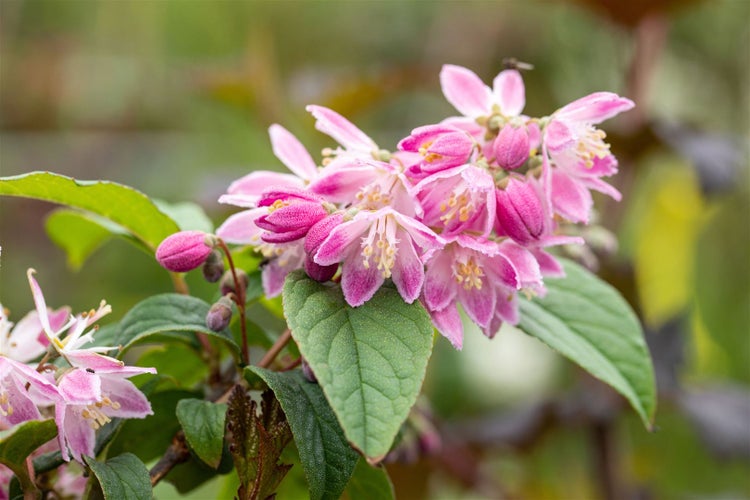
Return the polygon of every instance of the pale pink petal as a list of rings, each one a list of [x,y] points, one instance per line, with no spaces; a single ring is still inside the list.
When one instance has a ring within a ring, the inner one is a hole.
[[[596,92],[572,102],[560,109],[555,115],[568,120],[576,121],[595,124],[610,118],[620,113],[631,109],[635,106],[634,102],[629,99],[621,97],[616,94],[609,92]]]
[[[330,109],[321,106],[313,105],[308,105],[305,109],[309,112],[316,118],[316,129],[328,135],[334,139],[348,150],[358,151],[368,153],[378,150],[378,148],[374,141],[368,136],[344,117]]]
[[[458,300],[462,305],[468,316],[481,327],[487,326],[492,318],[495,309],[496,295],[494,287],[489,286],[486,277],[483,280],[483,286],[481,290],[473,289],[467,292],[463,287],[459,287],[458,292]]]
[[[71,406],[65,407],[65,415],[63,429],[64,443],[61,443],[61,449],[65,450],[65,441],[69,447],[72,457],[77,461],[82,462],[82,456],[93,456],[95,443],[95,432],[88,422],[79,415],[77,415]],[[63,452],[63,459],[67,453]],[[58,424],[58,429],[60,428],[60,424]]]
[[[436,311],[428,310],[432,320],[433,324],[443,336],[449,340],[454,347],[459,350],[462,349],[463,331],[463,325],[456,306],[451,304],[443,309]]]
[[[8,398],[7,406],[12,407],[12,411],[5,415],[0,414],[0,423],[4,426],[12,426],[26,421],[39,419],[42,418],[36,403],[29,398],[28,394],[24,387],[24,384],[21,382],[17,384],[4,384],[3,390],[4,396]]]
[[[370,226],[372,222],[370,218],[360,217],[339,225],[334,228],[331,233],[321,244],[313,258],[316,263],[320,265],[332,265],[341,262],[344,258],[346,249],[361,236],[364,231]]]
[[[67,403],[76,404],[89,404],[101,399],[101,380],[99,376],[82,369],[76,368],[66,373],[58,383],[58,390]]]
[[[444,247],[444,242],[430,229],[427,226],[413,218],[394,211],[388,208],[378,211],[378,213],[386,211],[394,216],[399,225],[405,229],[417,245],[424,250],[437,249]]]
[[[500,106],[502,113],[506,116],[519,116],[525,105],[525,87],[520,72],[511,69],[502,71],[495,78],[493,84],[493,92]]]
[[[261,196],[262,192],[270,188],[291,187],[304,188],[304,181],[299,177],[295,175],[269,171],[255,171],[231,183],[226,194],[235,195]],[[220,203],[227,203],[220,198]]]
[[[43,329],[48,336],[54,336],[54,332],[51,328],[48,313],[48,311],[42,291],[35,278],[34,279],[35,270],[31,268],[27,270],[27,276],[38,315],[38,318]]]
[[[344,296],[348,304],[354,307],[360,306],[370,299],[385,281],[381,271],[376,266],[372,265],[365,267],[361,255],[352,252],[347,260],[343,262],[341,285]]]
[[[566,124],[559,120],[552,120],[545,129],[544,140],[544,144],[549,151],[558,152],[573,147],[575,144],[575,138],[572,131],[570,129]]]
[[[402,297],[407,303],[411,303],[418,298],[421,292],[425,277],[424,266],[421,261],[415,250],[412,242],[407,233],[403,229],[399,229],[396,234],[399,242],[395,263],[392,272],[392,279]]]
[[[347,203],[352,201],[357,193],[365,186],[375,180],[378,174],[377,168],[372,165],[358,162],[354,163],[347,159],[345,166],[342,161],[333,161],[309,187],[310,191],[323,197],[329,201],[336,203]]]
[[[579,222],[588,223],[590,213],[593,202],[589,190],[581,183],[576,179],[567,175],[559,169],[553,169],[551,179],[551,198],[555,212],[572,222]]]
[[[492,103],[492,95],[491,91],[474,72],[466,68],[453,65],[444,65],[440,73],[440,80],[443,93],[447,100],[460,112],[464,115],[473,118],[490,114]]]
[[[451,270],[453,255],[449,252],[445,251],[436,253],[434,257],[428,262],[427,268],[425,273],[424,294],[424,299],[427,306],[430,310],[441,310],[448,306],[454,299],[456,295],[456,289]]]
[[[283,127],[277,124],[273,124],[269,129],[269,133],[274,154],[294,173],[305,180],[312,180],[317,174],[317,167],[315,163],[307,150],[296,137]]]
[[[564,269],[554,256],[541,249],[533,249],[532,252],[536,258],[543,276],[556,277],[564,277],[565,275]]]
[[[226,242],[234,244],[257,245],[262,244],[261,237],[263,231],[255,225],[255,220],[259,217],[268,213],[267,208],[262,207],[257,209],[246,210],[233,215],[226,219],[216,231],[216,235]]]
[[[505,258],[513,268],[516,276],[516,288],[534,288],[542,285],[542,276],[539,264],[533,254],[526,248],[510,240],[506,240],[499,245],[499,254]]]
[[[102,377],[102,391],[103,395],[107,396],[114,402],[119,404],[119,408],[106,407],[102,408],[109,417],[129,418],[142,418],[153,413],[150,403],[143,393],[130,381],[123,379],[118,379],[110,377]]]
[[[620,201],[622,197],[621,193],[615,188],[611,185],[601,179],[594,177],[586,177],[582,182],[589,188],[597,191],[609,196],[615,200]]]

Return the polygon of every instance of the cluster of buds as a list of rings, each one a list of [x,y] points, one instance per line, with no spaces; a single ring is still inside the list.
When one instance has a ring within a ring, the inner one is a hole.
[[[562,276],[562,266],[544,249],[552,245],[583,243],[581,238],[563,234],[561,223],[588,223],[592,205],[591,189],[619,199],[619,193],[602,179],[615,173],[618,165],[596,124],[634,106],[632,101],[609,92],[593,93],[539,119],[524,115],[525,89],[518,69],[505,69],[495,78],[491,89],[467,68],[446,65],[439,76],[445,97],[461,114],[435,124],[418,127],[391,152],[380,148],[371,138],[339,114],[322,106],[307,106],[316,120],[316,128],[334,139],[340,146],[323,150],[320,166],[290,132],[276,124],[269,129],[274,154],[292,171],[291,175],[258,170],[232,183],[219,201],[247,209],[229,217],[216,232],[225,242],[254,246],[268,261],[261,275],[267,296],[280,294],[286,274],[302,267],[316,281],[339,280],[347,303],[355,307],[367,302],[386,279],[391,279],[406,302],[422,301],[438,330],[460,349],[464,333],[457,305],[491,338],[503,322],[518,323],[517,293],[544,295],[543,276]]]
[[[94,456],[96,431],[114,418],[142,418],[153,413],[150,404],[144,394],[127,378],[144,373],[155,373],[155,369],[127,366],[121,361],[105,355],[113,347],[84,347],[93,340],[97,321],[112,310],[103,300],[98,308],[73,316],[67,307],[54,310],[47,308],[42,291],[31,268],[27,274],[36,308],[14,325],[0,305],[0,429],[7,429],[26,421],[54,417],[58,428],[57,444],[64,460],[68,461],[72,458],[80,462],[83,456]]]

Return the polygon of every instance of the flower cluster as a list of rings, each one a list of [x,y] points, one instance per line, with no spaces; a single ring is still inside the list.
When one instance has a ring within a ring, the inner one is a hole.
[[[596,124],[634,106],[632,101],[604,91],[581,98],[540,119],[524,115],[525,91],[520,71],[508,68],[496,76],[491,89],[467,68],[445,65],[439,75],[445,97],[462,115],[417,128],[398,143],[396,152],[383,149],[352,123],[330,109],[313,105],[306,107],[316,120],[316,128],[338,142],[338,147],[323,149],[320,166],[293,135],[278,124],[269,129],[273,152],[293,174],[256,171],[232,183],[219,201],[247,209],[228,218],[216,232],[225,242],[255,246],[269,262],[263,269],[263,283],[267,296],[279,294],[287,273],[302,267],[316,281],[339,280],[346,300],[354,308],[368,301],[387,278],[392,280],[405,302],[422,301],[438,330],[460,349],[464,333],[457,305],[491,338],[503,322],[518,323],[517,292],[544,295],[543,275],[562,275],[561,265],[544,249],[553,245],[582,243],[582,239],[561,233],[561,223],[588,223],[592,204],[591,189],[619,199],[619,193],[602,179],[615,173],[618,165]]]
[[[84,347],[92,341],[96,327],[95,322],[112,310],[103,300],[98,308],[73,316],[67,307],[56,310],[47,308],[42,291],[34,276],[34,270],[30,269],[27,274],[36,307],[14,326],[0,305],[0,429],[6,429],[26,421],[54,416],[58,429],[57,441],[63,458],[68,461],[72,458],[80,462],[83,456],[94,456],[96,430],[115,418],[142,418],[152,413],[150,404],[141,391],[127,378],[144,373],[155,373],[155,369],[126,366],[123,362],[103,354],[113,347]]]

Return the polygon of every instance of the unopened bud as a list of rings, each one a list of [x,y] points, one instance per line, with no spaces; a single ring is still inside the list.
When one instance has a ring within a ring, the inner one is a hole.
[[[201,231],[182,231],[165,238],[156,250],[156,258],[162,267],[174,272],[186,272],[196,268],[205,262],[212,250],[211,246],[206,244],[206,238],[208,234]]]
[[[496,161],[499,166],[507,170],[513,170],[521,166],[529,158],[530,142],[529,136],[525,126],[515,126],[511,124],[506,124],[502,129],[494,142],[493,147]]]
[[[206,325],[211,331],[219,332],[225,329],[230,323],[232,316],[232,301],[226,296],[221,298],[211,306],[206,316]]]
[[[227,270],[222,277],[220,283],[220,290],[222,295],[227,295],[232,293],[238,296],[240,295],[239,291],[242,290],[242,291],[246,290],[249,283],[249,278],[246,272],[241,269],[237,269],[235,270],[239,284],[235,283],[234,276],[231,270]]]
[[[214,283],[220,280],[224,272],[224,267],[223,258],[221,252],[217,250],[213,250],[209,255],[202,267],[203,275],[207,282]]]

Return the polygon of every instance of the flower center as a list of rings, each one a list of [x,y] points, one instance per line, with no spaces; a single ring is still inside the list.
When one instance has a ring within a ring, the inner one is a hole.
[[[474,289],[481,290],[483,285],[482,278],[485,275],[482,269],[475,261],[473,257],[470,257],[466,262],[459,261],[454,264],[453,269],[454,278],[457,284],[461,285],[467,291]]]
[[[10,402],[9,393],[3,389],[4,390],[0,394],[0,414],[6,417],[13,415],[14,410]]]
[[[388,192],[384,192],[381,186],[377,182],[364,187],[356,194],[356,198],[359,202],[360,208],[374,210],[390,205],[391,197]]]
[[[118,402],[112,401],[109,397],[104,396],[101,401],[89,405],[81,411],[81,415],[84,419],[89,421],[89,425],[92,429],[96,430],[107,423],[112,420],[103,412],[103,409],[109,407],[117,411],[121,406]]]
[[[465,189],[459,191],[455,189],[447,200],[440,203],[440,211],[445,213],[439,218],[443,223],[447,224],[455,219],[461,222],[466,222],[474,210],[474,204]]]
[[[392,269],[395,263],[395,257],[397,249],[398,241],[395,237],[395,232],[394,223],[389,221],[390,217],[378,220],[371,226],[367,237],[362,238],[362,249],[363,265],[367,270],[371,266],[370,259],[372,259],[384,278],[390,278]]]
[[[595,158],[603,158],[610,154],[610,145],[603,141],[607,134],[603,131],[595,128],[591,125],[586,125],[584,132],[580,137],[576,147],[576,153],[578,157],[582,159],[587,168],[593,167]]]

